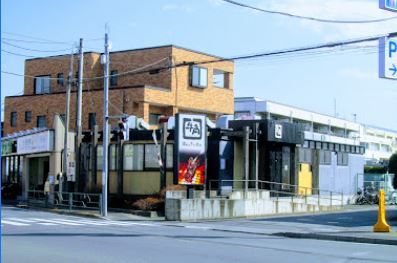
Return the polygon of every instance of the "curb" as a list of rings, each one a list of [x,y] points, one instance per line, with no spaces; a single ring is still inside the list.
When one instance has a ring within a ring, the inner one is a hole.
[[[265,236],[271,236],[291,238],[302,239],[311,239],[333,241],[358,243],[372,244],[397,246],[397,239],[385,239],[365,237],[359,237],[336,235],[332,235],[312,233],[300,233],[292,232],[270,233],[266,233],[238,230],[225,229],[213,228],[210,227],[205,229],[207,230],[242,234],[258,235]],[[188,226],[178,225],[166,224],[162,225],[173,227],[184,228],[191,228]]]
[[[71,215],[84,217],[100,219],[105,219],[99,215],[94,214],[80,213],[76,211],[62,210],[47,208],[36,207],[26,206],[20,206],[16,205],[15,207],[21,208],[22,209],[26,209],[40,211],[55,213],[60,214]]]
[[[291,238],[310,239],[324,240],[333,241],[349,242],[360,243],[375,244],[386,245],[390,245],[397,246],[397,239],[395,240],[383,239],[378,238],[360,237],[347,236],[333,235],[329,235],[313,233],[302,233],[286,232],[284,233],[280,233],[270,234],[273,236],[278,236]]]

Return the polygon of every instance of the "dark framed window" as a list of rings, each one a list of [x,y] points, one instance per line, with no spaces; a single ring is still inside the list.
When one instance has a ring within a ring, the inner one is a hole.
[[[35,77],[34,82],[34,86],[35,94],[43,94],[50,93],[51,86],[50,75],[45,75],[47,76],[39,76]]]
[[[46,116],[44,115],[40,115],[42,116],[37,116],[37,127],[39,128],[43,128],[47,127]]]
[[[320,164],[326,165],[330,165],[332,161],[331,155],[331,151],[319,151],[320,159],[319,157],[320,161]]]
[[[123,160],[124,170],[139,171],[145,170],[144,169],[144,145],[142,144],[124,144],[123,155]]]
[[[65,124],[66,120],[66,114],[61,114],[59,115],[61,119]]]
[[[30,123],[32,118],[32,112],[30,111],[25,111],[25,122]]]
[[[64,77],[63,73],[58,73],[57,76],[57,84],[61,86],[64,86]]]
[[[206,68],[194,66],[193,65],[190,69],[190,85],[194,87],[206,88],[208,84],[208,69]]]
[[[116,70],[112,70],[110,73],[111,77],[110,75],[110,86],[117,86],[118,84],[118,75],[117,77],[118,71]]]
[[[75,77],[76,83],[78,81],[79,75],[79,71],[76,71]]]
[[[348,160],[349,158],[348,153],[346,153],[338,152],[337,155],[337,165],[340,166],[348,166]]]
[[[213,71],[213,75],[212,82],[213,86],[221,88],[228,88],[227,78],[228,74],[227,72],[221,70],[215,69]]]
[[[152,125],[158,125],[159,117],[160,119],[161,114],[157,114],[151,113],[149,115],[149,124]]]
[[[17,112],[11,112],[10,117],[10,121],[11,127],[16,127],[17,123]]]
[[[89,124],[89,129],[92,129],[96,124],[96,113],[89,113],[89,119],[88,126]]]
[[[145,169],[159,169],[158,152],[159,150],[155,144],[145,144],[144,165]]]

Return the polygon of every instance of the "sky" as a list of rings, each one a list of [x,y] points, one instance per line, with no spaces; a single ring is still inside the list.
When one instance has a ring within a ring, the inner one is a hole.
[[[1,0],[1,32],[2,41],[6,38],[29,40],[26,36],[68,43],[61,44],[49,43],[11,42],[11,43],[29,49],[53,51],[70,48],[82,37],[87,51],[103,52],[103,39],[106,24],[108,25],[112,51],[162,45],[172,44],[223,57],[230,57],[320,44],[377,35],[397,31],[397,20],[372,24],[326,24],[259,12],[232,5],[219,0],[152,0],[148,1],[118,0],[33,0]],[[264,58],[246,61],[235,61],[234,84],[235,96],[253,96],[286,104],[334,116],[336,103],[336,112],[339,117],[352,120],[355,113],[358,122],[397,130],[397,81],[378,78],[378,61],[377,42],[369,42],[352,48],[314,55],[290,56],[282,58]],[[363,20],[389,17],[397,14],[378,9],[378,0],[334,0],[330,1],[308,0],[237,0],[257,7],[326,19],[351,20]],[[23,90],[23,77],[1,74],[2,112],[4,96],[21,94]],[[5,71],[23,74],[25,58],[9,54],[1,51],[1,69]],[[60,54],[64,52],[44,52],[24,50],[2,43],[2,49],[10,52],[38,57]]]

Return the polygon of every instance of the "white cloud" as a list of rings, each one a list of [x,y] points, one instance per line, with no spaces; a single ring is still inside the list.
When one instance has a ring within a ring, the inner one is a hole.
[[[395,13],[390,12],[379,9],[377,0],[334,0],[330,1],[310,0],[286,0],[282,1],[273,0],[264,2],[257,2],[256,5],[262,8],[296,14],[297,15],[313,17],[325,19],[342,20],[370,20],[395,16]],[[311,21],[284,17],[282,24],[289,27],[291,22],[303,28],[318,34],[322,34],[324,39],[328,41],[345,38],[353,38],[363,36],[382,34],[396,31],[397,20],[391,20],[386,22],[365,24],[336,24],[322,23]]]

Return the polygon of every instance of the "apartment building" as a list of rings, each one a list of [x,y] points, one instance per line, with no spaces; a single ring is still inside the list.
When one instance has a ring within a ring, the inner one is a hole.
[[[123,114],[134,115],[143,119],[151,125],[156,125],[160,115],[166,115],[171,116],[178,112],[201,113],[207,114],[210,119],[214,119],[220,115],[233,113],[233,81],[234,63],[218,57],[172,45],[111,52],[110,57],[110,73],[109,104],[109,116],[115,116]],[[10,96],[5,98],[4,126],[4,135],[35,128],[52,127],[55,114],[64,115],[66,107],[65,96],[70,59],[70,55],[57,56],[29,59],[25,61],[24,94],[19,96]],[[103,121],[103,67],[101,63],[101,53],[84,52],[82,111],[82,122],[83,130],[87,130],[97,124],[101,130]],[[78,56],[74,57],[75,78],[71,96],[70,129],[75,129],[76,111],[76,85],[78,73]],[[163,69],[173,65],[181,65],[171,69]],[[118,119],[112,119],[111,124],[115,124]],[[192,62],[208,62],[203,64],[196,64]]]
[[[369,125],[364,125],[364,124],[360,126],[360,142],[366,149],[365,157],[368,162],[377,163],[381,163],[384,161],[389,159],[393,153],[397,153],[397,131],[392,130],[378,127]]]

